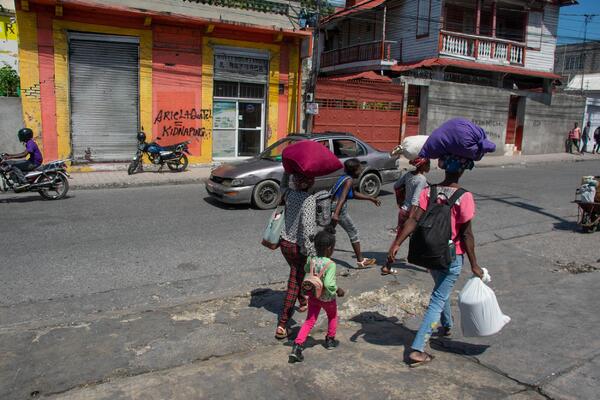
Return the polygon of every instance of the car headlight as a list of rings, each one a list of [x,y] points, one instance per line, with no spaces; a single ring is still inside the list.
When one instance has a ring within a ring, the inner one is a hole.
[[[243,179],[232,179],[231,182],[231,186],[242,186],[244,182]]]

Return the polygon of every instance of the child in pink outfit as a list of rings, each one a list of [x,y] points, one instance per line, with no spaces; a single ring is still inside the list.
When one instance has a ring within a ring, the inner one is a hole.
[[[328,329],[325,342],[325,348],[329,350],[334,349],[339,344],[335,339],[337,324],[337,308],[336,295],[341,297],[345,294],[342,289],[337,287],[336,280],[336,264],[330,258],[333,253],[335,244],[335,232],[333,228],[329,227],[317,234],[314,241],[317,254],[317,257],[308,259],[305,268],[306,274],[310,273],[311,263],[314,263],[314,271],[316,275],[321,275],[321,280],[323,285],[321,294],[319,298],[313,296],[309,296],[307,317],[298,334],[289,357],[290,363],[303,361],[304,357],[302,354],[307,337],[314,326],[322,309],[324,309],[328,318]]]

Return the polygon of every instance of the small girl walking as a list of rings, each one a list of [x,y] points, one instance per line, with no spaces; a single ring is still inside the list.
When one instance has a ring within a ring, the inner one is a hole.
[[[328,318],[328,329],[325,341],[325,348],[329,350],[333,349],[337,346],[339,342],[335,340],[337,325],[337,307],[336,296],[343,297],[345,293],[342,289],[337,287],[336,280],[336,264],[330,258],[334,252],[335,242],[335,231],[332,227],[328,227],[316,234],[314,241],[317,257],[309,257],[305,266],[305,271],[307,274],[311,273],[311,263],[316,276],[321,276],[322,286],[321,294],[319,298],[309,294],[307,317],[298,334],[289,357],[290,363],[303,361],[304,357],[302,353],[304,349],[304,344],[310,332],[314,326],[321,310],[324,309]]]

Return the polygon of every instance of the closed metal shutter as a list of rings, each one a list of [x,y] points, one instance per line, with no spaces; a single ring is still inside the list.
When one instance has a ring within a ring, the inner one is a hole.
[[[136,135],[139,125],[139,44],[137,38],[102,35],[94,35],[71,33],[69,37],[70,104],[71,114],[72,154],[75,161],[87,158],[92,161],[108,162],[113,161],[126,161],[132,157],[136,149]]]

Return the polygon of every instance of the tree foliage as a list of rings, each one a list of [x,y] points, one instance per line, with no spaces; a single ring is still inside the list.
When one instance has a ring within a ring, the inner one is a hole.
[[[16,71],[15,71],[10,65],[6,64],[0,68],[0,96],[18,96],[19,86],[19,77]]]

